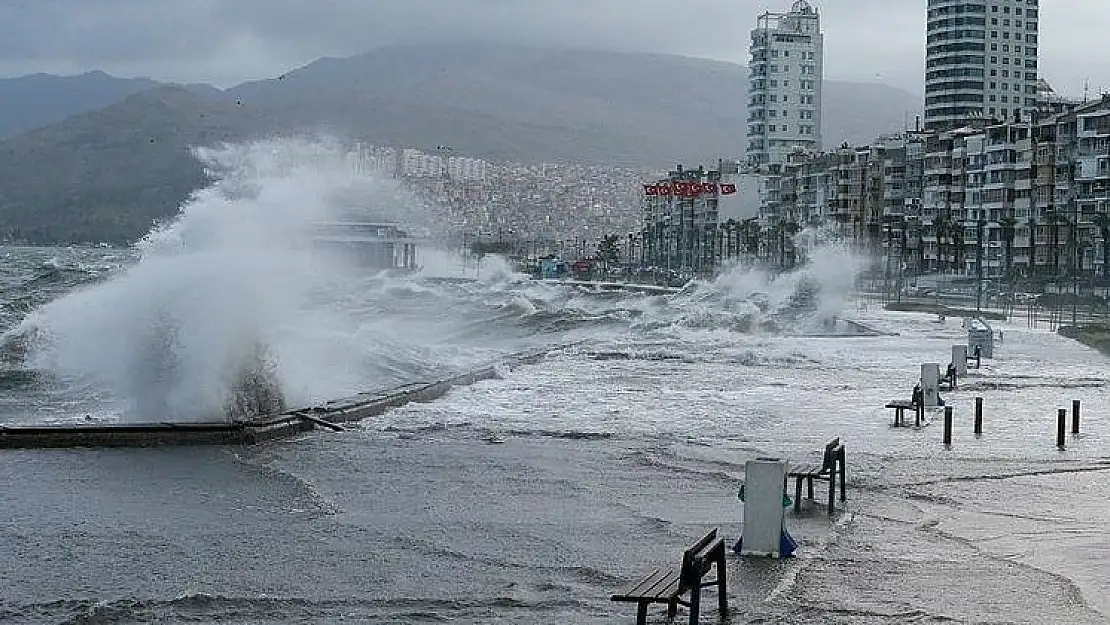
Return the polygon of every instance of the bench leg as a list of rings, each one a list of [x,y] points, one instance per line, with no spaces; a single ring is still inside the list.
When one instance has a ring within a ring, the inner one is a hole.
[[[828,502],[828,512],[830,515],[834,513],[835,509],[835,500],[837,473],[835,462],[834,464],[829,477]]]
[[[807,478],[807,483],[808,499],[813,500],[814,498],[814,492],[813,477]]]
[[[698,625],[699,621],[700,603],[700,584],[694,584],[690,590],[690,604],[689,608],[690,612],[689,621],[689,625]]]
[[[677,607],[678,605],[677,600],[673,600],[668,603],[667,615],[668,621],[673,621],[677,613]]]
[[[800,513],[801,503],[802,481],[803,478],[800,476],[796,478],[795,496],[794,503],[794,510],[795,514]]]
[[[842,458],[840,462],[840,498],[841,502],[846,502],[846,461]]]
[[[646,621],[647,613],[648,603],[644,601],[638,602],[637,615],[637,625],[646,625]]]
[[[719,615],[722,619],[727,615],[728,611],[726,572],[726,561],[722,552],[716,563],[717,573],[718,607]]]

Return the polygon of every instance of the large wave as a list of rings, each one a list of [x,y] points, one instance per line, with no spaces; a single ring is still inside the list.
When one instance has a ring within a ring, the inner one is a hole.
[[[153,229],[137,246],[141,256],[137,263],[106,282],[69,293],[28,315],[16,332],[26,343],[25,366],[50,372],[58,378],[103,388],[119,399],[124,419],[136,421],[206,421],[277,409],[290,402],[309,403],[374,386],[373,363],[387,369],[403,360],[410,375],[437,365],[434,355],[405,340],[413,334],[400,323],[374,319],[372,307],[337,305],[352,292],[376,289],[338,259],[325,259],[311,251],[310,238],[314,221],[351,217],[352,205],[376,219],[419,213],[393,181],[370,178],[351,179],[340,151],[327,143],[279,140],[196,151],[216,181],[187,200],[176,220]],[[405,354],[389,363],[389,354]]]

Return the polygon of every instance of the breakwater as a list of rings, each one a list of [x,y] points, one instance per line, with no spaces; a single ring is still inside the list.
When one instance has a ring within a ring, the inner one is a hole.
[[[565,343],[557,345],[516,353],[486,365],[426,382],[414,382],[387,389],[360,393],[321,404],[235,422],[116,424],[56,424],[12,427],[0,426],[0,448],[129,447],[172,445],[249,445],[297,435],[321,428],[336,430],[343,429],[340,425],[380,415],[390,409],[410,403],[435,401],[454,388],[497,377],[499,370],[534,364],[553,352],[569,347],[578,343]]]

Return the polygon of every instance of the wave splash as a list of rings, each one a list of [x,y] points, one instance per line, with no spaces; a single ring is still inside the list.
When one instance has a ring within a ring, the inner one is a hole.
[[[194,151],[216,181],[191,196],[173,222],[156,227],[137,244],[139,261],[107,281],[76,290],[30,313],[8,337],[7,344],[19,345],[24,367],[45,371],[74,385],[100,387],[116,399],[123,421],[212,421],[279,409],[291,402],[310,403],[364,388],[374,381],[366,379],[367,350],[354,348],[367,332],[357,311],[334,305],[337,297],[355,286],[353,269],[310,252],[312,222],[344,218],[353,198],[377,217],[413,211],[394,183],[370,178],[352,180],[343,164],[342,151],[324,143],[288,139]]]

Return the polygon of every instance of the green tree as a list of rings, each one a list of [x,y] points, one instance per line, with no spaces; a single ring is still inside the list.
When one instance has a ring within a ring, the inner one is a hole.
[[[620,237],[617,235],[606,235],[601,238],[597,248],[597,259],[611,265],[615,265],[620,263],[620,252],[619,245]]]

